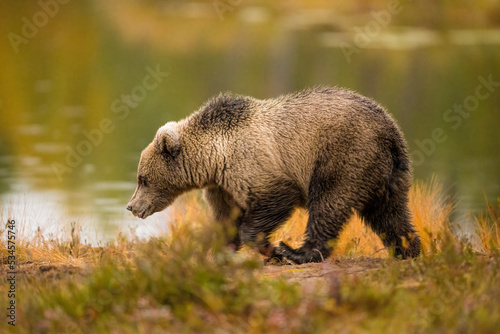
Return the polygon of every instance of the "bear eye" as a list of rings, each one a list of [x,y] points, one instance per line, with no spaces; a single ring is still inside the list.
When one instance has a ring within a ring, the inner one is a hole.
[[[139,183],[144,186],[147,186],[147,182],[146,178],[142,177],[144,176],[139,176]]]

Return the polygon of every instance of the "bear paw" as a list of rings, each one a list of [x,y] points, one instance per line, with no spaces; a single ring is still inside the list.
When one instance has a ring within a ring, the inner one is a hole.
[[[297,249],[293,249],[285,243],[281,242],[276,252],[291,261],[297,264],[312,262],[324,262],[330,253],[329,249],[322,247],[316,248],[308,247],[307,243],[303,246]]]

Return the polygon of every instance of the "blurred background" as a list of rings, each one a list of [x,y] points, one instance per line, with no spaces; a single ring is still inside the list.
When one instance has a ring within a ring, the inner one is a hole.
[[[412,153],[415,179],[430,180],[434,175],[444,184],[446,192],[458,200],[456,216],[466,221],[468,213],[485,209],[486,200],[495,201],[500,192],[500,2],[493,0],[460,1],[442,0],[401,1],[363,0],[352,1],[290,0],[261,1],[243,0],[115,0],[0,1],[0,193],[2,218],[23,216],[35,231],[40,226],[59,226],[50,232],[58,234],[61,224],[77,222],[94,234],[91,240],[101,239],[104,230],[113,231],[116,226],[137,229],[142,236],[163,229],[168,211],[142,221],[133,218],[124,208],[135,188],[136,168],[141,150],[151,141],[157,129],[166,122],[186,117],[213,95],[223,91],[266,98],[320,84],[344,86],[376,99],[394,115],[406,135]]]

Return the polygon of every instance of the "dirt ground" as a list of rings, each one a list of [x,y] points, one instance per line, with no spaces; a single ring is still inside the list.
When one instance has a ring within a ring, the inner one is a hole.
[[[329,259],[322,263],[308,263],[300,265],[266,265],[261,270],[263,274],[268,277],[282,277],[287,279],[291,282],[295,282],[307,286],[315,286],[317,282],[328,281],[336,281],[341,276],[362,276],[367,274],[371,271],[380,268],[383,259],[378,258],[362,257],[358,257],[354,259]]]
[[[16,277],[22,277],[31,278],[40,275],[44,275],[51,278],[61,278],[68,275],[84,275],[90,272],[90,268],[70,265],[64,264],[57,264],[41,265],[29,262],[17,264],[16,273]],[[1,273],[5,273],[9,271],[7,265],[1,266]]]
[[[315,286],[320,282],[336,282],[340,277],[351,276],[363,276],[369,273],[370,271],[379,269],[382,263],[382,259],[378,258],[362,257],[358,257],[354,259],[329,259],[323,263],[310,263],[299,265],[281,264],[270,264],[263,266],[260,270],[263,276],[271,278],[278,277],[284,278],[294,283],[298,283],[305,286]],[[41,265],[29,262],[18,265],[17,272],[18,276],[25,275],[27,279],[41,275],[52,278],[61,278],[68,275],[75,276],[84,276],[92,270],[87,266],[76,266],[64,264],[57,264]],[[6,272],[8,266],[2,266],[1,271]]]

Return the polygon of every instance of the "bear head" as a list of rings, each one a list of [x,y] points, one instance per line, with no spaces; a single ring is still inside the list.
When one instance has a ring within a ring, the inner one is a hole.
[[[137,176],[137,187],[126,208],[136,216],[143,219],[155,213],[163,210],[167,207],[182,193],[187,190],[185,184],[186,178],[185,176],[186,172],[183,166],[183,156],[176,122],[169,122],[160,128],[157,132],[153,141],[142,151],[138,167]]]

